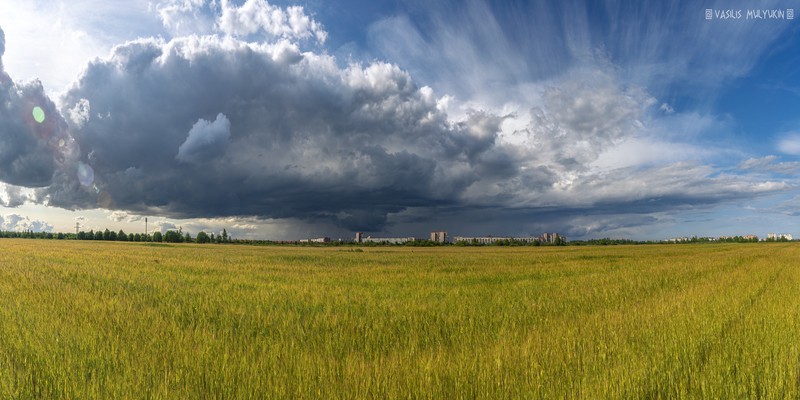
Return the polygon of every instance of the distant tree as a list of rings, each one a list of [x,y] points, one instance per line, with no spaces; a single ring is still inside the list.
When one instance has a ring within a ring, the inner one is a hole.
[[[155,242],[161,242],[164,240],[160,231],[157,231],[153,233],[152,237],[152,241]],[[147,241],[147,238],[145,238],[145,241]]]
[[[223,229],[222,235],[222,239],[221,241],[222,243],[226,243],[228,240],[228,234],[226,230],[227,229]]]
[[[190,243],[192,242],[192,238],[190,234],[187,232],[183,237],[183,242]]]
[[[103,232],[98,230],[94,235],[94,240],[103,240],[104,236],[103,237]]]
[[[182,241],[182,237],[180,233],[172,230],[168,230],[163,236],[163,240],[164,242],[173,243],[178,243]]]
[[[84,231],[80,231],[77,235],[77,239],[80,240],[85,240],[86,238],[86,233]]]
[[[102,233],[102,240],[107,240],[105,241],[111,240],[111,232],[107,227]]]
[[[108,231],[109,230],[107,228],[108,233],[108,238],[107,240],[113,241],[117,240],[117,236],[116,232],[112,231]],[[105,232],[104,233],[104,238],[105,236]]]
[[[210,242],[215,243],[216,243],[216,239],[214,234],[213,231],[210,235]]]
[[[64,240],[65,238],[65,237],[64,233],[59,232],[57,235],[57,239],[60,240]]]
[[[211,237],[203,231],[201,231],[197,234],[195,242],[200,244],[209,243],[212,241]]]
[[[119,230],[119,231],[116,236],[117,236],[117,240],[122,241],[128,241],[128,236],[123,230]]]

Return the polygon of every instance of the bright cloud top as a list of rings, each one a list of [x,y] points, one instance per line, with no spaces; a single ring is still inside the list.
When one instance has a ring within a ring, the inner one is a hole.
[[[234,5],[228,0],[222,0],[221,5],[222,13],[219,20],[218,26],[221,31],[229,35],[248,36],[259,32],[263,32],[274,37],[290,39],[307,39],[313,37],[322,44],[326,41],[327,33],[320,24],[307,15],[303,7],[295,6],[284,8],[274,6],[263,0],[248,0],[242,5],[238,7]]]

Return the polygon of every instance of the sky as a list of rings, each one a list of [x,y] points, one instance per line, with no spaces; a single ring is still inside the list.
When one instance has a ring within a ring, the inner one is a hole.
[[[188,233],[228,231],[235,238],[289,240],[317,237],[351,238],[357,230],[376,236],[426,236],[432,230],[447,230],[451,236],[500,235],[528,236],[555,231],[575,240],[604,237],[659,240],[674,237],[790,233],[800,237],[800,22],[793,0],[737,1],[418,1],[117,0],[0,0],[0,230],[65,231],[107,229],[135,232],[162,230],[181,228]]]

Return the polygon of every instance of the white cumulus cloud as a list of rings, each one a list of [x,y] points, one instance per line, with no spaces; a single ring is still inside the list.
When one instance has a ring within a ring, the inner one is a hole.
[[[21,232],[23,231],[46,232],[53,232],[53,225],[41,220],[35,219],[31,219],[30,217],[17,214],[11,214],[4,217],[0,215],[0,230],[7,231]]]
[[[324,43],[327,37],[327,33],[319,23],[306,14],[303,7],[295,6],[284,8],[272,5],[265,0],[247,0],[240,6],[235,5],[229,0],[221,0],[221,13],[218,24],[219,29],[226,34],[246,37],[260,32],[276,38],[303,39],[315,38],[319,43]]]
[[[231,126],[229,121],[226,116],[220,113],[214,121],[208,121],[204,119],[199,119],[194,125],[189,132],[186,141],[180,145],[176,158],[180,161],[188,163],[201,163],[217,156],[224,154],[228,146]]]

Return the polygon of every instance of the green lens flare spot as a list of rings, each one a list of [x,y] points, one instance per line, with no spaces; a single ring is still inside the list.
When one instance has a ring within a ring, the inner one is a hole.
[[[34,106],[32,113],[34,120],[38,123],[43,123],[45,119],[45,114],[41,107],[36,106],[35,108]]]

